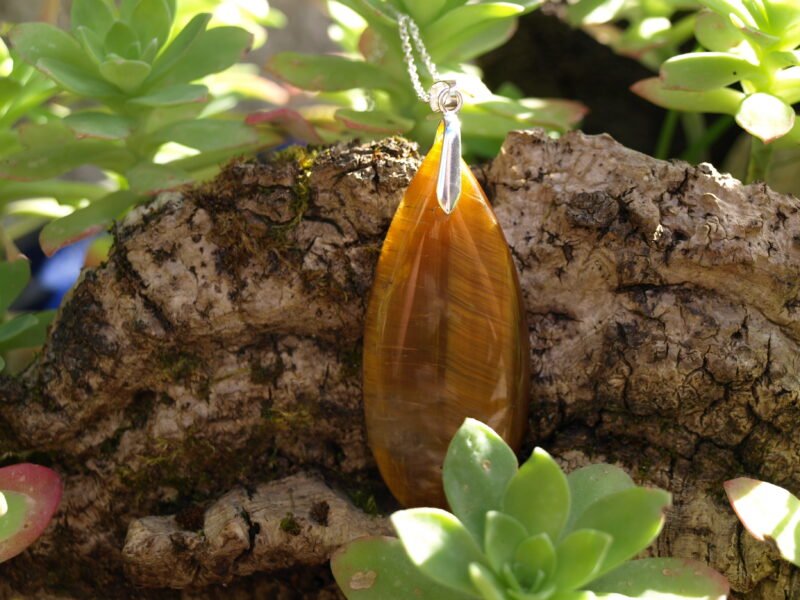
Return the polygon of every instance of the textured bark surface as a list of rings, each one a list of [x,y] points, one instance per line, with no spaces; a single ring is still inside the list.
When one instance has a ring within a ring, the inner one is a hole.
[[[329,550],[348,537],[383,529],[386,523],[355,508],[392,510],[365,445],[360,388],[360,341],[366,297],[380,246],[392,214],[419,162],[413,149],[400,140],[319,151],[292,151],[266,160],[234,163],[213,183],[159,200],[135,212],[116,228],[117,242],[106,265],[86,274],[60,312],[40,359],[19,379],[0,378],[0,450],[7,462],[27,459],[53,465],[66,477],[65,499],[52,527],[30,551],[0,567],[0,596],[56,598],[336,598],[325,564]],[[536,443],[550,450],[569,469],[597,460],[619,463],[638,480],[672,490],[676,500],[656,552],[705,560],[726,574],[741,597],[774,600],[800,597],[800,574],[742,532],[724,499],[723,480],[747,473],[800,491],[800,440],[794,429],[800,415],[800,203],[760,186],[746,187],[706,166],[664,163],[624,148],[609,138],[570,134],[557,141],[538,133],[513,133],[496,161],[481,173],[518,264],[530,327],[533,404],[528,449]]]

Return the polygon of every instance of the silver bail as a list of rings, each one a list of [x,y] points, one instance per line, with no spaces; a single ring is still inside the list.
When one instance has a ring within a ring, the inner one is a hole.
[[[460,121],[457,114],[462,105],[462,97],[453,84],[441,90],[436,98],[438,102],[438,108],[443,114],[443,120],[444,128],[436,191],[438,201],[441,207],[447,214],[451,214],[460,198],[461,192],[461,130]]]

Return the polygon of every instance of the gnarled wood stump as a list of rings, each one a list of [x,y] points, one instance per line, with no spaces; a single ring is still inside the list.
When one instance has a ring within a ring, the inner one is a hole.
[[[325,564],[332,549],[354,536],[387,530],[375,509],[391,510],[366,446],[360,396],[360,341],[366,298],[384,233],[419,160],[412,146],[395,139],[312,152],[297,149],[267,159],[234,162],[212,183],[161,198],[135,211],[116,227],[116,243],[106,264],[86,274],[63,306],[40,358],[20,378],[0,378],[0,446],[7,462],[29,459],[53,465],[67,481],[64,502],[47,534],[30,551],[0,567],[1,595],[50,598],[270,598],[336,598]],[[532,354],[532,414],[528,444],[546,447],[569,469],[589,462],[610,461],[625,467],[637,480],[670,489],[676,500],[656,552],[705,560],[728,576],[739,597],[768,600],[800,598],[800,573],[743,533],[723,496],[722,481],[746,473],[800,491],[800,437],[795,430],[800,414],[800,203],[758,185],[746,186],[705,166],[662,162],[626,149],[609,138],[572,133],[557,140],[531,132],[510,134],[501,155],[481,174],[518,263],[530,327]]]

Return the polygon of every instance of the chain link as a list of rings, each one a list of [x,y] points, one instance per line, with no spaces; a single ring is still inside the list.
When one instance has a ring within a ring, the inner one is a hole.
[[[421,82],[414,54],[415,49],[430,77],[435,82],[441,80],[438,71],[429,54],[422,40],[418,26],[410,16],[398,12],[397,17],[400,37],[405,61],[410,79],[419,99],[427,103],[431,101],[431,93],[425,90]]]

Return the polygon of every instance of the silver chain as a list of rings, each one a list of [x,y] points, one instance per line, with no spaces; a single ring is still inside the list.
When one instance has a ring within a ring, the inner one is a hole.
[[[433,82],[441,80],[438,71],[430,56],[422,40],[419,29],[415,21],[408,15],[397,12],[396,16],[398,23],[400,38],[408,73],[418,98],[424,102],[429,103],[431,99],[431,93],[425,90],[421,82],[414,54],[415,48]]]

